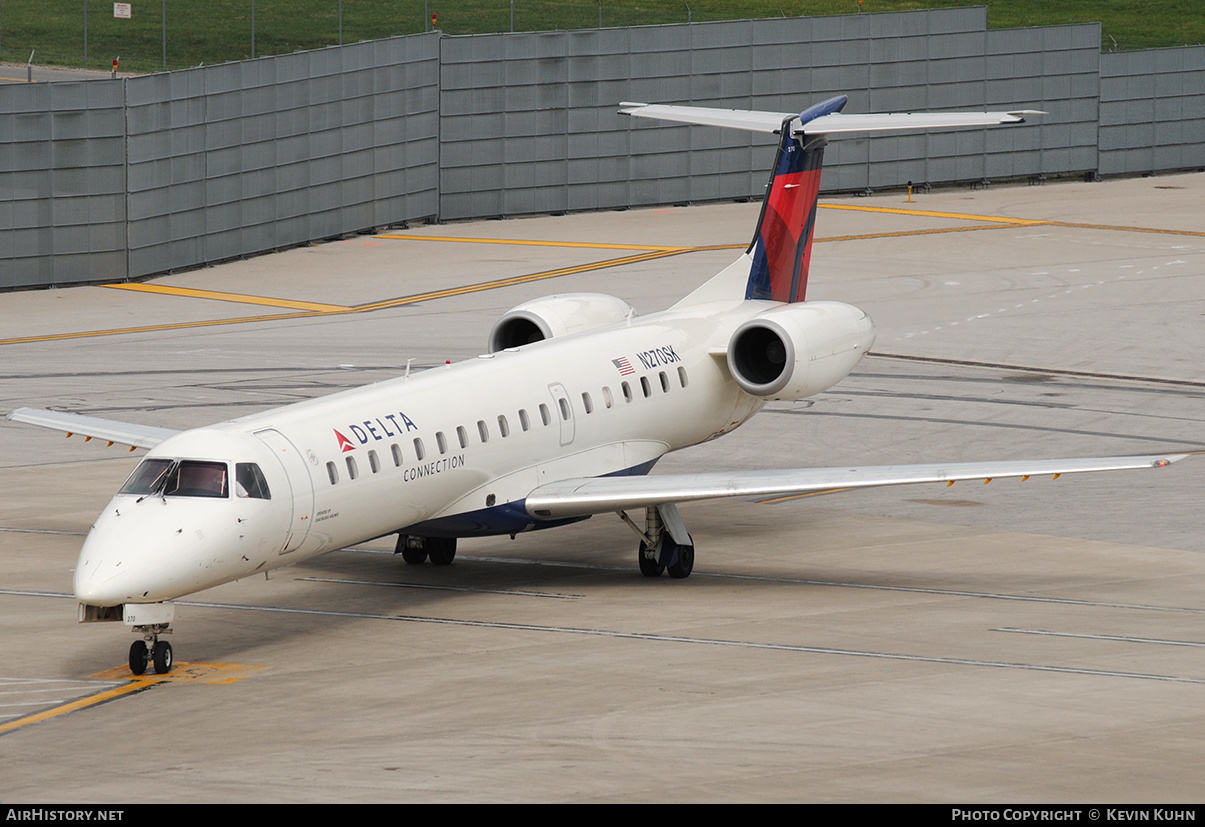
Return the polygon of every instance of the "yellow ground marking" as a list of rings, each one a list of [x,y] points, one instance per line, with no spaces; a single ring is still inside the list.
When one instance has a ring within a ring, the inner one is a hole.
[[[14,344],[65,340],[124,334],[154,332],[267,321],[274,321],[367,312],[419,303],[445,297],[477,292],[635,263],[691,252],[697,248],[667,248],[667,249],[569,267],[494,280],[349,307],[329,306],[336,309],[301,311],[287,313],[142,326],[0,339],[0,346]]]
[[[498,279],[476,284],[460,286],[437,291],[357,306],[355,312],[364,312],[407,305],[425,301],[538,281],[613,267],[653,260],[689,252],[689,248],[665,248],[660,250],[630,256],[524,275]]]
[[[149,674],[137,677],[132,675],[128,666],[115,667],[92,676],[97,679],[110,680],[125,680],[129,682],[64,704],[0,724],[0,736],[17,729],[104,703],[128,695],[142,691],[158,684],[187,682],[220,685],[226,685],[249,677],[252,671],[264,668],[260,666],[232,664],[183,663],[178,661],[168,675]]]
[[[344,306],[139,283],[108,284],[104,286],[119,289],[270,306],[297,312],[254,316],[0,339],[0,346],[16,344],[271,321],[276,321],[373,311],[581,273],[686,253],[745,248],[747,244],[724,244],[689,247],[458,237],[381,234],[375,238],[402,240],[502,244],[590,249],[647,250],[642,254],[491,281],[353,306]],[[1071,222],[845,204],[820,204],[820,208],[983,222],[968,226],[836,236],[814,239],[818,243],[998,229],[1013,226],[1046,226],[1205,237],[1205,232]]]
[[[1087,229],[1109,230],[1156,234],[1185,235],[1190,236],[1205,237],[1205,231],[1197,231],[1153,228],[1130,226],[1102,225],[1098,224],[1056,221],[1046,221],[1041,223],[1052,226]]]
[[[916,210],[898,208],[876,207],[842,204],[819,204],[821,208],[830,209],[904,215],[916,217],[933,217],[984,222],[1012,224],[1019,225],[1029,225],[1049,223],[1039,219],[1023,219],[1000,216],[991,216],[934,211]]]
[[[1155,228],[1124,225],[1111,225],[1038,219],[1024,219],[1001,216],[993,216],[970,214],[842,204],[820,204],[820,208],[925,217],[932,217],[985,222],[1004,225],[1027,226],[1055,226],[1073,228],[1158,234],[1183,235],[1205,237],[1205,231],[1197,231]],[[893,235],[910,235],[914,233],[904,231]]]
[[[103,671],[92,676],[94,678],[108,680],[129,680],[135,683],[142,682],[161,683],[165,682],[180,683],[197,683],[217,685],[227,685],[250,677],[252,672],[265,668],[261,665],[199,663],[176,661],[167,675],[147,674],[135,677],[125,665]]]
[[[529,246],[595,249],[670,251],[687,251],[695,248],[648,245],[555,241],[466,237],[452,237],[403,234],[380,234],[375,238],[426,241]]]
[[[754,501],[758,504],[775,504],[816,496],[820,496],[854,490],[850,488],[832,488],[790,495],[784,495],[766,499],[761,499]]]
[[[103,287],[149,293],[188,297],[278,307],[296,310],[306,310],[326,312],[343,311],[351,309],[344,306],[223,292],[145,283],[111,283]]]
[[[909,237],[921,235],[976,231],[1006,229],[1010,225],[1004,224],[974,224],[965,226],[889,232],[885,232],[818,238],[813,240],[818,243],[900,237]]]

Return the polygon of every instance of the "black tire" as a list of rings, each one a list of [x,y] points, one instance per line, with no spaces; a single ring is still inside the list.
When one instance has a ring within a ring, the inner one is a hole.
[[[425,541],[426,552],[431,563],[436,566],[447,566],[453,562],[456,552],[456,538],[436,538],[428,537]]]
[[[425,549],[405,548],[400,552],[405,563],[413,565],[422,564],[427,560],[428,554]]]
[[[676,552],[673,556],[673,561],[667,568],[670,578],[683,579],[689,576],[693,570],[694,558],[694,548],[693,543],[689,545],[676,545]],[[666,542],[673,543],[672,539]]]
[[[146,643],[142,640],[136,640],[131,645],[129,652],[129,667],[132,673],[137,676],[143,675],[146,671],[149,659],[149,653]]]
[[[163,675],[167,674],[171,671],[173,662],[173,654],[171,644],[165,641],[157,641],[153,648],[153,661],[156,674]]]
[[[638,559],[640,571],[643,576],[651,578],[659,577],[666,568],[654,560],[647,557],[645,553],[645,547],[642,542],[638,547]]]

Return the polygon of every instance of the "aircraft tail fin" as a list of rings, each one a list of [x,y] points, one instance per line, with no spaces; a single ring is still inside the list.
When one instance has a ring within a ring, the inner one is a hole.
[[[704,125],[780,135],[780,141],[757,230],[747,253],[752,259],[744,298],[796,303],[805,299],[823,156],[828,137],[854,133],[908,132],[1023,124],[1029,116],[1047,114],[1036,110],[1016,110],[1007,112],[840,114],[848,99],[843,94],[815,105],[798,114],[626,102],[620,103],[620,112],[631,116],[698,125]],[[716,291],[706,285],[697,292],[700,298],[710,299]],[[726,285],[731,283],[731,267],[715,278]]]
[[[805,300],[824,150],[828,140],[822,135],[811,137],[806,132],[807,123],[819,117],[841,111],[848,98],[842,95],[813,106],[799,115],[783,118],[779,145],[755,235],[749,249],[753,261],[744,298],[769,300],[790,303]],[[791,123],[797,118],[803,131],[797,134]]]

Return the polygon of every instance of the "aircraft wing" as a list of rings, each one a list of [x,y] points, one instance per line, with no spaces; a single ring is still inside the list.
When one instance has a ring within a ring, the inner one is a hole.
[[[78,433],[89,439],[97,438],[138,448],[150,448],[179,432],[171,429],[122,422],[72,413],[22,407],[11,412],[6,417],[11,420],[67,432],[68,437]]]
[[[1045,476],[1056,478],[1063,474],[1162,467],[1188,457],[1188,453],[1137,456],[852,467],[772,470],[728,473],[721,472],[643,476],[623,476],[569,479],[543,485],[532,491],[526,499],[526,512],[535,519],[552,520],[653,506],[741,496],[761,502],[774,502],[817,494],[881,486],[983,479],[986,483],[995,478]]]
[[[964,112],[853,114],[832,113],[813,118],[805,126],[795,125],[796,134],[805,132],[809,135],[925,130],[991,126],[1025,122],[1025,116],[1047,114],[1036,110],[1018,110],[1010,112]],[[620,104],[620,114],[697,125],[705,125],[768,133],[779,133],[786,118],[799,117],[799,113],[787,113],[624,102]]]

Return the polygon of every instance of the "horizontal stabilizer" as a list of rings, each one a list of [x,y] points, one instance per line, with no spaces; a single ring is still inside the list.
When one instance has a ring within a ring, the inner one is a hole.
[[[140,448],[150,448],[179,432],[171,429],[110,420],[72,413],[22,407],[11,412],[6,418],[15,421],[67,432],[68,436],[76,434]]]
[[[635,117],[650,118],[688,124],[713,126],[765,133],[778,133],[787,118],[795,118],[793,129],[795,134],[826,135],[879,132],[935,130],[992,126],[1024,123],[1027,116],[1047,114],[1037,110],[1018,110],[1010,112],[964,112],[853,114],[832,113],[820,116],[801,126],[798,120],[800,113],[788,113],[625,102],[620,104],[620,112]]]
[[[1186,458],[1188,453],[1141,456],[853,467],[769,470],[763,471],[586,478],[559,481],[535,488],[525,500],[529,515],[540,520],[562,519],[666,504],[739,497],[767,502],[822,493],[894,485],[1035,476],[1056,476],[1064,474],[1162,467]]]

